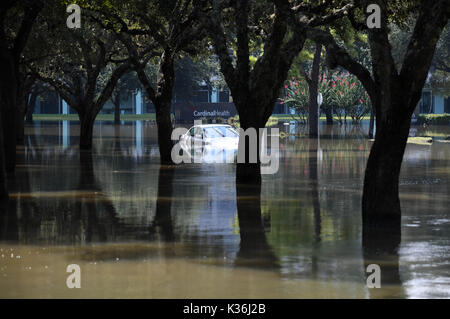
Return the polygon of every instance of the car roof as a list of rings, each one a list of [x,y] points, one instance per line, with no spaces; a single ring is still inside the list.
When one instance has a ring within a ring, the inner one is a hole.
[[[228,124],[202,124],[200,125],[195,125],[198,126],[207,127],[222,126],[232,126]]]
[[[204,124],[200,125],[195,125],[191,127],[201,127],[205,128],[212,127],[232,127],[231,125],[225,124]]]

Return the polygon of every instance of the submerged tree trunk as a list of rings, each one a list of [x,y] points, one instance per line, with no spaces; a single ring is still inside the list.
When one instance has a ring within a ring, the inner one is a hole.
[[[88,111],[83,111],[85,112],[79,112],[80,128],[80,137],[79,146],[81,150],[91,150],[92,148],[93,132],[93,128],[96,116],[96,114],[92,114]]]
[[[171,155],[173,144],[171,137],[173,126],[171,116],[171,107],[173,90],[175,78],[174,63],[174,55],[169,51],[167,51],[162,54],[157,79],[157,85],[158,89],[154,101],[158,134],[158,142],[160,153],[160,158],[161,164],[170,165],[174,164]]]
[[[171,111],[171,103],[166,101],[155,104],[156,118],[157,127],[158,135],[158,142],[160,153],[160,158],[161,164],[171,165],[173,162],[171,155],[173,144],[171,137],[173,126],[172,128]]]
[[[120,103],[121,95],[119,90],[117,88],[117,92],[116,92],[113,100],[114,104],[114,124],[116,125],[120,125]]]
[[[0,111],[2,112],[3,138],[5,157],[5,167],[7,172],[14,172],[16,160],[16,130],[17,104],[16,106],[17,98],[17,74],[15,65],[10,56],[2,56],[0,60],[0,64],[2,67],[2,72],[0,82],[3,97],[3,99]]]
[[[33,120],[33,114],[34,112],[37,99],[39,93],[35,91],[37,90],[33,90],[31,94],[30,99],[28,102],[27,110],[26,115],[26,123],[31,124]]]
[[[374,137],[374,113],[373,108],[371,108],[370,117],[369,129],[368,133],[368,137],[369,139],[373,139]]]
[[[334,124],[333,120],[333,116],[332,111],[330,108],[326,108],[324,111],[326,116],[326,124],[328,125],[332,125]]]
[[[308,144],[309,156],[308,160],[309,176],[309,180],[310,194],[313,205],[314,217],[314,224],[315,242],[317,243],[321,241],[321,234],[322,224],[320,204],[319,191],[318,170],[319,172],[318,161],[319,139],[309,139]]]
[[[318,113],[319,109],[317,98],[318,94],[318,86],[320,67],[320,61],[322,48],[321,44],[317,43],[316,45],[311,74],[311,77],[308,82],[309,90],[309,137],[318,137],[319,133],[319,117]]]
[[[8,172],[14,172],[16,163],[16,130],[17,132],[16,126],[17,110],[13,107],[8,107],[8,109],[4,109],[4,113],[2,115],[3,119],[4,137],[4,142],[6,170]]]
[[[19,110],[18,110],[16,114],[16,127],[17,133],[16,137],[17,145],[23,145],[24,143],[24,138],[25,134],[24,133],[25,123],[24,116],[25,114]]]
[[[172,97],[175,79],[174,62],[174,55],[168,48],[166,51],[162,54],[157,75],[157,89],[155,90],[152,85],[143,68],[143,67],[136,68],[137,75],[141,83],[144,87],[148,95],[152,101],[155,107],[157,129],[158,133],[158,143],[160,154],[160,163],[166,165],[174,165],[171,154],[173,143],[171,138],[173,127],[171,112]]]
[[[6,170],[5,163],[4,144],[3,139],[3,134],[2,115],[0,111],[0,201],[8,197],[7,182]],[[1,94],[0,95],[0,103],[2,103]]]
[[[258,185],[262,183],[261,174],[260,147],[261,145],[259,128],[264,128],[266,122],[262,117],[261,113],[266,107],[252,108],[248,106],[237,104],[237,109],[242,111],[239,114],[240,128],[250,134],[246,135],[242,131],[239,137],[238,160],[236,168],[236,184],[249,184]],[[253,140],[250,135],[254,128],[254,134]]]
[[[399,186],[399,179],[402,161],[409,133],[411,118],[411,114],[404,111],[408,108],[399,105],[398,101],[391,101],[389,108],[385,107],[390,112],[379,118],[377,116],[377,126],[375,140],[372,146],[367,163],[364,182],[362,209],[363,213],[363,225],[376,228],[381,225],[384,227],[398,227],[400,223],[401,212],[398,188]]]

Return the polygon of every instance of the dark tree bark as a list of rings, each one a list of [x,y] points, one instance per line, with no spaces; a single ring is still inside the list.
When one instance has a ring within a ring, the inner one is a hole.
[[[80,139],[79,144],[80,150],[92,150],[93,130],[94,124],[97,114],[92,114],[92,107],[87,107],[82,111],[78,111],[79,118],[80,122]]]
[[[19,76],[18,80],[16,106],[17,107],[16,122],[16,131],[17,144],[23,145],[24,141],[24,119],[26,114],[29,107],[29,100],[30,92],[34,91],[33,87],[36,81],[34,76],[27,74],[23,72],[19,72]],[[33,99],[36,99],[35,95]]]
[[[0,52],[0,63],[2,71],[0,77],[0,88],[2,91],[2,95],[3,99],[1,107],[2,117],[4,151],[5,153],[5,168],[7,172],[14,172],[16,160],[16,132],[17,110],[18,74],[18,65],[12,53],[6,49],[2,49]]]
[[[309,175],[310,195],[312,200],[314,215],[314,223],[315,243],[319,243],[321,240],[321,236],[322,224],[319,193],[318,186],[319,186],[318,179],[318,156],[319,140],[314,138],[308,140],[309,154],[308,165],[309,171]]]
[[[389,116],[389,121],[377,121],[377,128],[375,142],[374,142],[367,162],[364,182],[363,199],[363,223],[376,227],[390,225],[400,225],[401,212],[398,188],[401,166],[404,152],[409,132],[411,116],[402,111],[403,108],[399,101],[391,101],[390,110],[398,110]],[[390,122],[396,123],[394,126]]]
[[[33,90],[31,94],[30,99],[28,103],[26,118],[26,123],[31,124],[33,121],[33,115],[35,108],[37,99],[39,95],[39,93],[37,90]]]
[[[332,125],[334,124],[332,110],[330,108],[326,108],[324,111],[326,116],[326,124],[328,125]]]
[[[171,156],[171,151],[173,146],[173,142],[171,138],[171,135],[173,127],[171,116],[171,102],[165,101],[159,101],[159,103],[155,103],[156,120],[158,133],[158,144],[160,152],[160,160],[161,164],[169,165],[173,164]]]
[[[261,103],[250,103],[245,105],[241,105],[235,101],[236,108],[241,110],[239,115],[240,119],[240,125],[241,129],[247,131],[250,129],[255,129],[256,141],[251,140],[250,137],[244,136],[241,132],[240,139],[245,139],[245,144],[239,141],[238,155],[244,154],[245,159],[242,163],[238,162],[236,166],[236,183],[240,185],[243,184],[253,184],[257,185],[261,184],[260,147],[261,145],[259,128],[263,128],[267,120],[264,120],[263,115],[259,114],[260,110],[270,107],[270,106],[261,106]],[[250,153],[256,149],[256,161],[251,162],[251,158],[254,154]],[[253,147],[252,143],[256,143],[256,148]]]
[[[0,111],[0,202],[5,199],[8,198],[7,181],[5,160],[3,136],[3,126],[2,115]],[[1,92],[0,93],[0,103],[2,103],[2,99]]]
[[[16,127],[17,133],[16,137],[17,145],[23,145],[24,143],[24,134],[25,122],[24,115],[26,115],[19,110],[18,111],[16,115]]]
[[[313,278],[317,278],[318,270],[318,257],[317,250],[319,249],[322,238],[322,221],[320,203],[319,189],[318,172],[318,159],[319,139],[315,138],[310,138],[308,142],[309,158],[308,156],[309,182],[309,191],[310,197],[312,201],[312,205],[314,214],[314,241],[312,245],[311,267],[312,271]]]
[[[309,90],[309,122],[308,120],[309,128],[309,137],[319,137],[319,115],[318,108],[319,108],[317,100],[318,92],[318,86],[320,67],[320,63],[322,48],[322,44],[316,43],[314,56],[311,73],[311,76],[308,82]]]
[[[173,164],[171,156],[171,151],[173,146],[173,142],[171,138],[171,135],[173,127],[171,116],[171,107],[174,83],[175,79],[174,62],[174,56],[172,52],[167,50],[162,54],[158,72],[157,81],[157,90],[154,103],[156,115],[156,121],[158,128],[158,143],[160,151],[161,160],[161,164],[165,164],[169,165]]]
[[[370,119],[369,126],[368,137],[369,139],[373,139],[374,135],[374,121],[375,123],[374,114],[373,108],[372,106],[370,113]]]
[[[157,75],[157,86],[156,91],[153,87],[150,80],[144,72],[145,64],[141,64],[136,67],[136,71],[138,75],[139,79],[153,103],[155,107],[157,128],[158,132],[158,143],[160,154],[160,163],[166,165],[174,165],[171,155],[173,144],[171,137],[173,126],[171,115],[171,106],[175,76],[174,65],[174,53],[167,49],[161,56],[160,63]],[[129,42],[128,47],[132,49]]]
[[[120,90],[117,88],[113,98],[114,110],[114,124],[116,125],[120,125],[120,110],[121,94]]]
[[[18,111],[16,107],[16,99],[13,94],[6,94],[6,100],[4,103],[2,113],[4,139],[5,161],[5,167],[7,172],[11,173],[15,171],[16,159],[16,141],[17,139],[16,134],[17,130],[16,127],[17,115]]]

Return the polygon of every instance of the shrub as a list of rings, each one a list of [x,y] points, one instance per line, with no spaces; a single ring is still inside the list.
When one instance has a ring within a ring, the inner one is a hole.
[[[417,123],[419,125],[424,125],[422,124],[431,125],[450,125],[450,114],[443,113],[445,114],[421,114],[418,116]]]

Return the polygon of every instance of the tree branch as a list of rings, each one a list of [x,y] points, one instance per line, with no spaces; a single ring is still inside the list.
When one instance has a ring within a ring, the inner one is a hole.
[[[416,24],[415,28],[411,37],[400,73],[400,81],[408,92],[420,92],[426,80],[440,34],[445,27],[450,17],[450,6],[448,0],[424,0]]]
[[[371,98],[375,98],[376,94],[376,85],[369,71],[362,65],[353,59],[344,48],[340,47],[335,41],[332,35],[328,32],[312,28],[307,28],[307,36],[312,40],[323,45],[327,51],[327,62],[330,68],[333,69],[339,65],[346,69],[351,73],[358,77]]]

